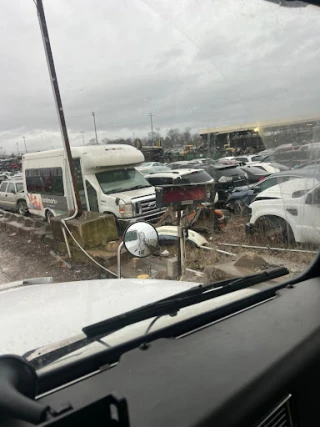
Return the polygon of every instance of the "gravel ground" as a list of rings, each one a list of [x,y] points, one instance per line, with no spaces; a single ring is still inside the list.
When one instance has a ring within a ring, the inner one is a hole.
[[[57,262],[50,254],[51,246],[34,240],[28,240],[26,237],[10,234],[4,231],[0,231],[0,284],[5,282],[38,277],[53,277],[55,282],[73,281],[77,280],[105,278],[104,271],[90,264],[78,263],[68,260],[66,261],[71,264],[71,269],[64,267],[61,262]]]

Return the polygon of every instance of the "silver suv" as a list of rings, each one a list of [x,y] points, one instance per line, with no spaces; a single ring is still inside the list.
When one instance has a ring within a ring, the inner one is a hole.
[[[28,209],[24,193],[23,180],[9,180],[7,181],[3,181],[0,186],[0,208],[15,211],[22,215],[27,215]]]

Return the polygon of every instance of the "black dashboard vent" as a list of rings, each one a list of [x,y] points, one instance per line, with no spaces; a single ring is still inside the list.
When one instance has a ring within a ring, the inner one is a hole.
[[[262,421],[255,426],[257,427],[294,427],[291,406],[291,400],[293,396],[289,395],[284,399],[275,407],[274,407]]]

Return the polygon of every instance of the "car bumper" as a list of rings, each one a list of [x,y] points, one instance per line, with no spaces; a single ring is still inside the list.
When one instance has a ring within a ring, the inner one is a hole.
[[[117,218],[119,224],[124,224],[128,225],[128,223],[132,223],[141,221],[148,222],[157,222],[163,214],[164,213],[166,209],[162,209],[155,212],[154,212],[143,215],[133,217],[125,218]]]

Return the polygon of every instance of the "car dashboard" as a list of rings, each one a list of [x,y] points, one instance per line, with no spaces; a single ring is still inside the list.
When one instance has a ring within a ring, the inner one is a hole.
[[[33,388],[37,385],[38,390],[32,392],[26,386],[22,392],[27,402],[21,401],[9,393],[3,382],[5,370],[1,370],[0,426],[63,426],[79,424],[97,426],[223,426],[270,427],[319,425],[318,397],[317,388],[320,378],[320,309],[320,279],[316,277],[292,283],[259,301],[254,299],[244,306],[241,301],[225,309],[215,309],[210,312],[179,323],[148,335],[148,339],[132,342],[130,347],[111,352],[107,349],[97,355],[90,355],[86,359],[35,377]],[[36,417],[32,404],[28,410],[29,403],[40,405],[41,409]]]

